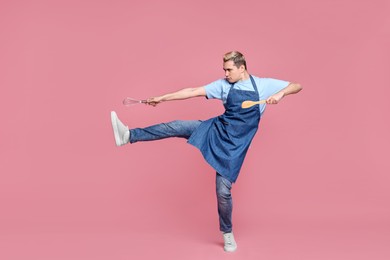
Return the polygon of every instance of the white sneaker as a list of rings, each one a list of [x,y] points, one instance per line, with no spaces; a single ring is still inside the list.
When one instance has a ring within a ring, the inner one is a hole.
[[[111,121],[114,133],[116,145],[119,146],[123,145],[129,142],[130,132],[127,126],[126,126],[121,122],[117,116],[116,112],[112,111],[111,112]]]
[[[227,252],[233,252],[237,249],[237,245],[235,240],[234,237],[233,233],[223,233],[224,245],[224,250]]]

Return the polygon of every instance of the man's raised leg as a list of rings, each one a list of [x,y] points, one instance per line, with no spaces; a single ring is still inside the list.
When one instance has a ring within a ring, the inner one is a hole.
[[[166,123],[157,124],[155,125],[143,128],[138,128],[130,129],[121,122],[113,110],[111,113],[111,118],[114,135],[117,146],[120,146],[129,143],[127,142],[133,143],[141,141],[151,141],[158,140],[166,138],[174,137],[178,137],[188,139],[197,127],[201,124],[201,120],[178,120]]]

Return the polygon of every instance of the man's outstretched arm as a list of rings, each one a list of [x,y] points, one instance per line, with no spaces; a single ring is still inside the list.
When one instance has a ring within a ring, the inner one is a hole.
[[[156,106],[158,104],[162,102],[176,100],[181,100],[196,97],[202,96],[206,96],[206,92],[204,87],[202,86],[203,87],[191,88],[185,88],[175,92],[171,93],[165,94],[161,96],[154,97],[147,99],[147,103],[150,105]]]
[[[276,104],[284,97],[291,94],[295,94],[302,90],[302,86],[298,83],[290,83],[288,86],[268,98],[266,103],[269,104]]]

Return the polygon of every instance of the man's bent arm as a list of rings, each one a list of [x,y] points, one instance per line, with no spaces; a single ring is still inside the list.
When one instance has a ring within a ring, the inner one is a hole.
[[[267,104],[276,104],[284,97],[291,94],[295,94],[301,91],[302,90],[302,86],[298,83],[290,83],[288,86],[281,90],[277,93],[271,96],[267,99]]]

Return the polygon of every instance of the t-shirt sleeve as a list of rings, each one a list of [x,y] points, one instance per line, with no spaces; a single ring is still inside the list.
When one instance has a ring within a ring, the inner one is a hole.
[[[204,87],[206,92],[206,97],[209,99],[222,99],[223,89],[223,81],[224,80],[220,79],[209,84]]]
[[[267,99],[271,96],[275,94],[289,85],[290,82],[276,79],[268,78],[265,79],[265,89],[264,87],[265,93],[265,98]]]

